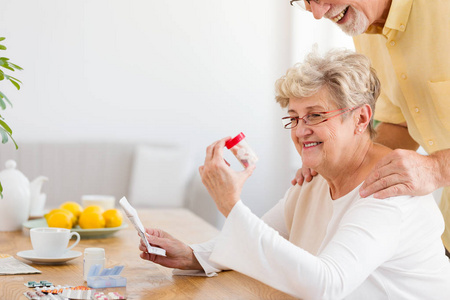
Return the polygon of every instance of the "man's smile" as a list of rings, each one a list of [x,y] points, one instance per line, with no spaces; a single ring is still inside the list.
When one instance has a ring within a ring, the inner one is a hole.
[[[329,18],[334,22],[337,23],[344,17],[347,12],[349,8],[349,6],[348,6],[343,10],[342,10],[340,14],[339,14],[333,18]]]

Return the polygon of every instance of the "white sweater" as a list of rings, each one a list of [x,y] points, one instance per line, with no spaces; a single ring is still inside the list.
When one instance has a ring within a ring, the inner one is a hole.
[[[359,187],[337,200],[325,199],[332,202],[333,212],[327,231],[317,256],[313,255],[288,241],[289,228],[286,228],[284,206],[287,198],[282,200],[261,219],[256,216],[240,201],[232,209],[219,236],[208,242],[192,246],[194,253],[204,269],[207,276],[213,276],[221,270],[232,269],[252,277],[266,284],[296,297],[304,299],[354,299],[358,300],[373,299],[450,299],[450,263],[444,253],[444,249],[440,238],[444,227],[443,218],[432,196],[416,197],[395,197],[383,200],[371,198],[359,198]],[[312,181],[314,185],[327,187],[320,176]],[[180,274],[189,274],[189,272],[176,272]]]

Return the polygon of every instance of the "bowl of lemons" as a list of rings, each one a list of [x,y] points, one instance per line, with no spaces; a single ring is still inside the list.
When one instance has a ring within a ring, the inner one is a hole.
[[[23,223],[23,227],[29,229],[37,227],[51,227],[66,228],[79,233],[81,238],[100,238],[107,237],[124,228],[128,227],[127,223],[123,222],[123,217],[121,211],[117,209],[112,209],[104,210],[101,206],[95,205],[90,205],[84,208],[78,202],[65,202],[57,208],[54,208],[44,215],[44,218],[31,220]]]

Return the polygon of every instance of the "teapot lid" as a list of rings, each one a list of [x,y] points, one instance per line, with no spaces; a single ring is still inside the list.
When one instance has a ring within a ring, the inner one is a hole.
[[[29,185],[29,181],[25,175],[23,173],[16,169],[17,164],[16,161],[12,160],[6,160],[5,165],[6,169],[2,170],[0,173],[0,182],[12,180],[12,181],[16,181],[16,183],[22,183],[28,185]]]
[[[16,161],[15,161],[11,159],[12,160],[7,160],[5,163],[6,170],[7,169],[15,169],[17,165]]]

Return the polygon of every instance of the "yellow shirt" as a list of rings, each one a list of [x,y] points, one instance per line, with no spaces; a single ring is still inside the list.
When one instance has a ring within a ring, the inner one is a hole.
[[[450,148],[450,13],[450,4],[448,0],[392,0],[390,11],[384,27],[370,26],[366,33],[354,38],[355,47],[357,51],[370,57],[380,79],[382,91],[376,105],[375,119],[385,122],[398,124],[406,121],[410,135],[417,142],[429,153]],[[441,207],[447,226],[443,239],[447,249],[450,249],[450,188],[446,187],[441,202]]]

